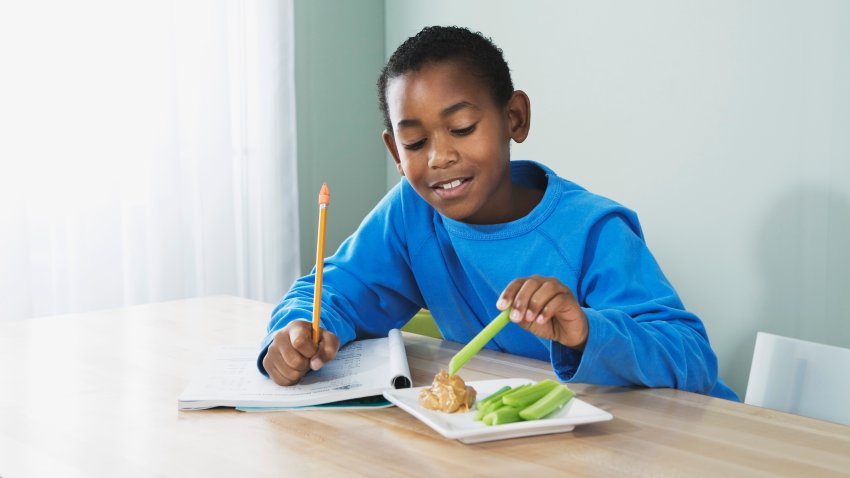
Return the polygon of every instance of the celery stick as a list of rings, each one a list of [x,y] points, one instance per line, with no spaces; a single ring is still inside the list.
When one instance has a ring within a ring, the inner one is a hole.
[[[521,420],[519,413],[519,409],[514,407],[504,406],[486,415],[483,420],[487,425],[497,425],[515,422]]]
[[[575,394],[566,386],[562,384],[558,384],[555,388],[550,391],[543,397],[519,412],[519,416],[523,419],[528,420],[538,420],[550,414],[564,406]]]
[[[497,399],[501,399],[502,396],[511,390],[510,386],[505,385],[498,390],[492,394],[482,399],[479,399],[476,404],[476,407],[479,407],[483,405],[493,401]]]
[[[500,330],[510,322],[509,316],[511,307],[503,311],[486,326],[465,346],[451,359],[449,366],[449,375],[453,375],[496,335]]]
[[[544,396],[560,384],[552,380],[548,379],[537,383],[528,388],[516,393],[510,393],[502,397],[502,402],[510,406],[516,407],[521,409],[529,406]]]
[[[524,384],[514,388],[506,386],[482,400],[476,402],[476,413],[474,416],[474,420],[481,421],[485,415],[501,407],[505,406],[502,401],[502,397],[507,394],[530,387],[532,384]]]
[[[498,398],[482,405],[477,405],[477,409],[476,414],[474,417],[475,420],[482,420],[484,416],[503,407],[507,407],[502,401],[502,400]]]
[[[525,384],[521,386],[513,388],[513,389],[501,397],[502,401],[504,401],[504,398],[508,396],[522,396],[526,394],[533,393],[529,391],[533,389],[546,388],[551,387],[553,383],[558,383],[551,380],[547,379],[540,382],[534,383],[534,382]]]
[[[493,399],[488,402],[492,403],[493,401],[502,402],[502,400],[505,396],[514,394],[531,387],[534,383],[528,383],[515,387],[507,391],[500,396]]]
[[[493,425],[493,421],[495,417],[495,413],[491,412],[486,415],[482,418],[482,422],[486,425],[491,426]]]
[[[532,384],[524,384],[517,387],[511,388],[506,386],[507,389],[491,395],[477,402],[476,403],[476,408],[481,408],[496,402],[501,403],[501,398],[507,394],[513,393],[519,390],[529,387]]]
[[[482,420],[484,416],[497,409],[505,405],[500,402],[502,401],[495,401],[482,405],[478,405],[474,420],[478,421]]]

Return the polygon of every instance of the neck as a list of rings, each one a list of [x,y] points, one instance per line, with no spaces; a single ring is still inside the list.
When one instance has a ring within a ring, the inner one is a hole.
[[[510,222],[526,216],[537,206],[543,197],[544,191],[537,189],[524,186],[516,183],[512,183],[511,194],[511,203],[513,206],[509,220]]]

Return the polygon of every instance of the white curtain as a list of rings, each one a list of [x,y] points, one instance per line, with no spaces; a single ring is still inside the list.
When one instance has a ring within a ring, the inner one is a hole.
[[[80,0],[7,2],[0,6],[0,176],[0,320],[82,311],[206,295],[227,294],[274,302],[280,297],[299,271],[298,257],[293,73],[292,0],[104,1]]]

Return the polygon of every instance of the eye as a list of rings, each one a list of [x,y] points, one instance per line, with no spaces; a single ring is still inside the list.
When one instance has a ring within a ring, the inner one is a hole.
[[[475,131],[477,124],[477,123],[465,128],[451,130],[452,133],[459,136],[465,136],[470,134]]]
[[[413,151],[421,149],[424,145],[426,140],[422,139],[414,143],[409,144],[405,144],[403,145],[406,150],[411,150]]]

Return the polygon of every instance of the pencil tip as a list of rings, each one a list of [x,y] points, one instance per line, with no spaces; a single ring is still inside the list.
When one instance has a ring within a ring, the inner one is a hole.
[[[329,202],[329,189],[327,185],[327,183],[323,183],[319,195],[318,202],[321,206],[323,204],[328,206]]]

